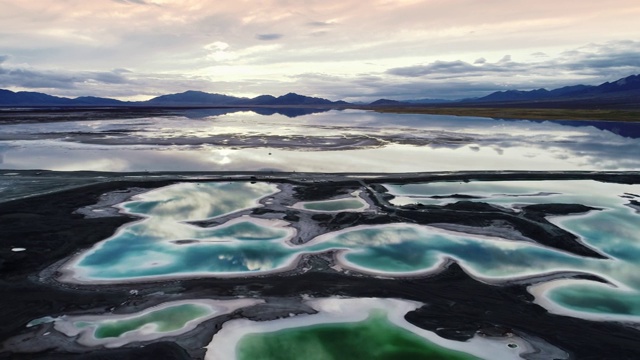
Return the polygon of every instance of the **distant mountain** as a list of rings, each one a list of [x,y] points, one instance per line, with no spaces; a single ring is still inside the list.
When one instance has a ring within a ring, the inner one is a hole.
[[[620,79],[614,82],[606,82],[595,88],[599,93],[607,93],[625,91],[636,91],[640,89],[640,75],[633,75],[628,77]]]
[[[54,96],[36,92],[15,92],[0,89],[0,106],[78,106],[114,106],[125,105],[126,103],[118,100],[105,98],[93,97],[80,97],[73,99]]]
[[[535,104],[539,106],[600,107],[640,107],[640,75],[633,75],[613,82],[606,82],[597,86],[582,85],[568,86],[552,90],[538,89],[527,91],[512,90],[495,92],[484,97],[472,99],[463,99],[461,103],[468,103],[506,105],[520,104],[524,106]]]
[[[187,92],[159,96],[144,102],[143,103],[147,105],[164,106],[205,106],[209,105],[213,106],[220,105],[232,105],[244,100],[240,98],[226,95],[214,94],[198,91],[185,91]]]
[[[250,103],[254,105],[268,105],[273,104],[276,100],[277,102],[277,98],[271,95],[261,95],[247,101],[246,103]]]
[[[0,90],[0,105],[7,106],[28,106],[33,104],[56,105],[71,105],[72,101],[71,99],[52,96],[46,94],[34,92],[14,92],[7,90]]]
[[[73,103],[78,105],[93,106],[120,106],[129,104],[130,103],[108,98],[95,97],[91,96],[86,96],[84,97],[79,97],[72,100]]]
[[[640,75],[633,75],[613,82],[606,82],[597,86],[583,85],[568,86],[551,90],[547,90],[543,88],[526,91],[512,90],[495,92],[483,97],[453,101],[438,99],[422,99],[401,101],[385,99],[380,99],[365,105],[374,106],[415,106],[419,105],[430,106],[446,105],[451,106],[488,106],[578,108],[640,108]],[[353,105],[343,101],[334,102],[323,98],[313,97],[290,93],[277,97],[266,95],[250,98],[194,91],[163,95],[146,101],[134,102],[126,102],[113,99],[88,96],[75,98],[64,98],[36,92],[16,92],[0,89],[0,106],[9,107],[71,107],[76,106],[99,107],[123,106],[136,107],[140,106],[167,107],[211,107],[220,106],[229,107],[238,106],[242,107],[261,106],[269,107],[296,106],[302,107],[317,106],[321,107],[334,106],[346,106]]]
[[[550,97],[548,90],[544,89],[537,89],[535,90],[527,91],[511,90],[495,92],[487,96],[470,100],[466,100],[464,101],[481,102],[496,102],[521,101],[536,100]]]
[[[404,105],[408,104],[406,102],[394,100],[386,99],[379,99],[367,105],[374,106],[387,106],[391,105],[393,106]]]
[[[402,102],[413,104],[442,104],[452,102],[456,100],[436,99],[426,98],[424,99],[419,99],[403,100]]]
[[[330,105],[335,103],[331,101],[326,99],[321,98],[311,97],[301,95],[293,93],[288,93],[288,94],[278,97],[267,103],[264,105]]]
[[[197,91],[188,91],[182,93],[159,96],[145,102],[145,104],[157,106],[285,106],[308,105],[331,105],[336,103],[326,99],[307,96],[291,93],[277,97],[269,95],[263,95],[250,99],[218,94],[214,94]]]
[[[543,88],[527,91],[511,90],[495,92],[484,97],[471,99],[462,100],[468,102],[494,102],[517,101],[528,101],[546,99],[550,99],[562,97],[577,96],[589,93],[596,86],[579,85],[574,86],[569,86],[556,89],[550,91]]]
[[[298,106],[321,105],[349,105],[343,101],[334,102],[322,98],[312,97],[291,93],[277,97],[269,95],[263,95],[253,98],[236,97],[227,95],[209,93],[198,91],[188,91],[180,93],[163,95],[146,101],[134,102],[125,102],[113,99],[88,96],[73,99],[48,95],[43,93],[33,92],[16,92],[0,89],[0,106],[38,107],[43,106],[129,106],[186,107],[229,106]]]

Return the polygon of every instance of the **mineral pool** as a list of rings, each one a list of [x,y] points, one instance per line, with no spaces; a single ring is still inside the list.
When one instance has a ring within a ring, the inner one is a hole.
[[[360,225],[321,235],[301,245],[294,245],[289,241],[296,232],[286,221],[260,219],[244,215],[231,216],[241,210],[259,206],[258,200],[274,193],[278,189],[272,184],[227,183],[180,184],[141,195],[134,201],[121,205],[125,212],[145,216],[143,220],[123,226],[115,235],[74,259],[63,268],[63,281],[93,283],[142,281],[176,277],[213,276],[250,276],[291,269],[303,254],[337,251],[338,265],[363,273],[396,277],[438,272],[449,259],[456,260],[472,277],[496,284],[529,277],[539,278],[558,272],[593,274],[605,280],[607,284],[582,280],[542,281],[528,288],[539,304],[556,313],[603,320],[612,319],[640,322],[640,268],[635,260],[640,258],[640,237],[637,208],[632,206],[640,191],[639,186],[579,180],[567,181],[436,183],[401,185],[385,185],[394,198],[391,202],[398,205],[419,202],[440,205],[462,198],[489,203],[516,211],[528,204],[566,203],[586,205],[598,209],[579,215],[550,217],[549,221],[574,234],[585,244],[608,258],[602,259],[582,257],[540,245],[532,241],[515,241],[496,236],[484,236],[465,233],[464,228],[428,226],[404,223],[367,226]],[[204,228],[187,223],[194,220],[230,216],[220,225]]]
[[[307,304],[319,313],[312,315],[303,315],[271,321],[258,322],[242,319],[227,322],[209,344],[205,360],[230,359],[307,359],[320,360],[343,359],[476,359],[480,358],[518,359],[520,354],[532,349],[526,341],[517,337],[488,339],[477,336],[465,342],[443,339],[435,334],[412,325],[403,319],[405,314],[423,305],[419,303],[404,300],[367,298],[351,299],[345,298],[308,299]],[[552,355],[563,355],[561,350]]]
[[[62,316],[58,318],[47,317],[43,320],[37,319],[31,322],[30,327],[46,322],[53,322],[56,330],[70,337],[76,337],[76,341],[81,345],[92,346],[118,347],[133,342],[153,340],[169,336],[176,336],[192,330],[199,324],[211,318],[232,312],[236,309],[259,304],[262,300],[251,299],[221,300],[196,299],[163,303],[136,313],[126,314],[76,315]]]

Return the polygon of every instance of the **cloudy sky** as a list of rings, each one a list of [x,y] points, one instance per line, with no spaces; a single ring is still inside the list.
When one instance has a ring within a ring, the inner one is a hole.
[[[0,88],[43,92],[68,97],[88,95],[140,100],[163,94],[194,90],[245,96],[294,92],[337,100],[361,101],[378,99],[456,98],[481,96],[497,90],[514,89],[552,88],[579,83],[597,84],[640,72],[640,2],[635,0],[410,0],[104,0],[0,0]]]

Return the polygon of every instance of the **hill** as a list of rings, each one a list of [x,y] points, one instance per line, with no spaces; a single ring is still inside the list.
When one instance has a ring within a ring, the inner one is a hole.
[[[502,106],[510,106],[584,108],[640,108],[640,75],[632,75],[612,82],[606,82],[597,86],[581,85],[568,86],[552,90],[547,90],[543,88],[527,91],[512,90],[495,92],[484,97],[472,99],[464,99],[458,103],[465,105]]]
[[[595,86],[581,84],[549,90],[542,88],[527,91],[513,90],[495,92],[484,97],[454,101],[435,99],[423,99],[402,101],[385,99],[377,100],[367,105],[375,107],[391,106],[398,107],[413,107],[417,106],[434,107],[497,107],[595,109],[640,109],[640,75],[632,75],[612,82],[608,82]],[[42,93],[21,91],[17,92],[0,89],[0,106],[5,107],[157,107],[231,107],[238,106],[242,107],[261,106],[269,107],[286,106],[300,107],[317,106],[321,107],[332,106],[347,107],[353,105],[343,101],[332,101],[322,98],[305,96],[290,92],[282,96],[262,95],[252,98],[241,97],[197,91],[187,91],[180,93],[162,95],[146,101],[128,102],[106,98],[87,96],[75,98],[58,97]]]

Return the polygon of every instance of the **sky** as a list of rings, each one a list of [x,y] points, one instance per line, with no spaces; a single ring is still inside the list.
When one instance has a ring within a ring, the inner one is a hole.
[[[398,99],[453,99],[483,96],[495,91],[511,89],[528,90],[543,87],[549,89],[581,83],[593,85],[640,73],[640,1],[634,0],[385,0],[180,0],[0,0],[0,88],[16,91],[37,91],[65,97],[99,96],[130,100],[145,100],[158,95],[192,90],[251,97],[263,94],[280,95],[290,92],[336,100],[371,101],[379,98]]]

